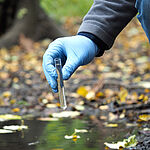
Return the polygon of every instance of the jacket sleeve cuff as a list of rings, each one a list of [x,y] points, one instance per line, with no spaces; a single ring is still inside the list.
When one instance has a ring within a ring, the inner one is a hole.
[[[91,33],[85,32],[79,32],[78,35],[81,35],[86,37],[92,40],[98,47],[99,48],[98,53],[96,56],[97,57],[99,57],[103,55],[105,50],[108,49],[109,49],[107,45],[100,39],[96,36]]]

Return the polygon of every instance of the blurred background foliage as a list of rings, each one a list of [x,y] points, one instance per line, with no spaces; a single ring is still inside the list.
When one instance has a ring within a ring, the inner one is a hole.
[[[55,0],[40,0],[40,3],[41,5],[49,16],[54,18],[58,21],[64,21],[62,20],[66,18],[65,17],[75,16],[79,16],[82,17],[87,13],[93,3],[93,0],[59,0],[53,1]]]

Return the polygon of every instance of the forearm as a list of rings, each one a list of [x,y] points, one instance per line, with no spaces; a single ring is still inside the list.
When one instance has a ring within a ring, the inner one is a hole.
[[[95,0],[94,3],[91,8],[87,14],[84,18],[82,23],[79,29],[78,34],[83,33],[90,33],[92,34],[102,41],[103,45],[101,49],[105,50],[111,48],[117,36],[130,21],[137,13],[137,11],[135,7],[135,1],[137,0]]]

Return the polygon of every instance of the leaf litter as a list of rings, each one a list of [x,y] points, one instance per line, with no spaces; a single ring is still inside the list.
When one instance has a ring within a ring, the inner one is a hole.
[[[122,119],[122,120],[126,118],[135,122],[139,119],[138,115],[149,114],[150,98],[150,88],[149,84],[150,80],[150,55],[148,42],[140,26],[134,21],[122,32],[111,51],[107,51],[103,57],[97,58],[87,66],[80,67],[72,77],[72,79],[66,82],[66,94],[69,100],[68,110],[75,112],[77,110],[76,116],[63,113],[59,113],[60,109],[58,101],[58,97],[50,92],[50,90],[44,75],[42,68],[42,57],[46,48],[51,41],[50,40],[46,40],[39,42],[31,42],[31,48],[25,46],[26,44],[17,45],[11,48],[11,52],[4,48],[0,49],[0,86],[1,84],[0,93],[0,105],[2,108],[2,114],[8,114],[12,113],[15,115],[32,113],[33,116],[43,116],[48,117],[52,114],[58,118],[67,117],[77,117],[85,112],[89,115],[93,115],[94,111],[98,119],[103,118],[110,124],[109,121],[117,120],[114,118]],[[142,117],[143,121],[149,123],[149,117]],[[116,114],[114,115],[106,114],[107,111]],[[0,120],[3,121],[12,119],[4,119],[3,116]],[[93,111],[86,111],[89,106]],[[96,83],[100,83],[98,87],[97,87]],[[105,105],[108,107],[100,107]],[[74,107],[76,105],[79,107]]]

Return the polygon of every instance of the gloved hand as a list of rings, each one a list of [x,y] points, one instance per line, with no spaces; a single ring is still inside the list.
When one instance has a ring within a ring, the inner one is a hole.
[[[85,65],[92,61],[93,59],[96,55],[98,51],[98,48],[96,44],[90,39],[84,36],[80,35],[75,35],[77,36],[59,38],[54,41],[50,44],[43,57],[43,69],[48,82],[50,85],[53,91],[54,92],[58,92],[57,85],[57,75],[55,67],[54,60],[55,58],[59,58],[61,59],[63,68],[62,69],[63,79],[66,80],[70,78],[70,77],[79,66]]]

